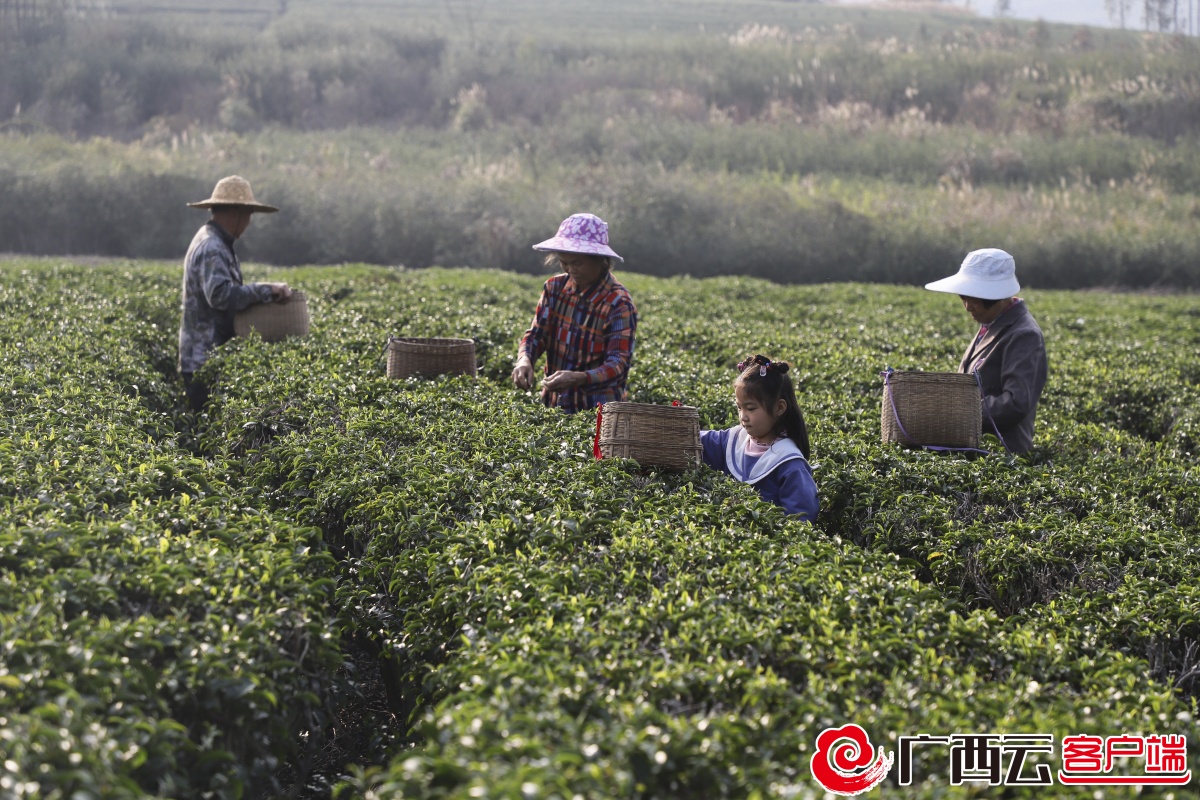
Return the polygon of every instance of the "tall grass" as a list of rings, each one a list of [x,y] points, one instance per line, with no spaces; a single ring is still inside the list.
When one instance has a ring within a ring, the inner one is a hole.
[[[753,0],[731,4],[719,26],[717,4],[699,3],[691,33],[673,19],[661,35],[604,29],[584,38],[554,26],[553,13],[522,31],[485,3],[450,4],[434,15],[428,3],[395,1],[393,14],[370,23],[313,4],[256,32],[120,22],[45,27],[0,50],[0,251],[177,257],[202,218],[183,204],[205,196],[220,175],[240,172],[286,213],[258,221],[241,246],[246,256],[276,263],[458,264],[537,270],[529,245],[548,235],[563,216],[585,208],[607,218],[630,268],[656,274],[744,272],[783,281],[858,280],[917,282],[945,272],[966,251],[986,244],[1013,249],[1023,274],[1043,286],[1200,285],[1194,230],[1200,174],[1196,43],[1178,38],[1125,36],[1033,36],[1014,25],[938,17],[879,36],[875,17],[860,9],[839,18],[799,5],[757,22],[744,17],[767,9]],[[454,8],[469,35],[432,23]],[[518,2],[513,20],[535,8]]]
[[[205,215],[184,205],[207,196],[214,182],[206,167],[217,160],[252,179],[257,195],[281,207],[283,213],[257,218],[238,248],[246,258],[284,264],[361,261],[418,267],[446,264],[538,271],[540,261],[529,246],[551,234],[563,215],[588,209],[610,221],[613,243],[632,271],[661,275],[749,273],[788,283],[848,279],[903,283],[922,282],[946,273],[969,248],[1002,246],[1016,254],[1024,283],[1042,287],[1107,286],[1195,286],[1200,282],[1194,228],[1199,211],[1195,195],[1168,192],[1159,180],[1143,175],[1114,184],[1064,179],[1058,185],[980,185],[946,180],[924,184],[824,173],[739,172],[623,163],[569,163],[519,148],[493,152],[465,132],[421,140],[378,131],[347,131],[336,136],[274,132],[248,136],[222,134],[158,145],[101,142],[72,145],[52,136],[12,138],[0,157],[0,241],[5,249],[178,257]]]

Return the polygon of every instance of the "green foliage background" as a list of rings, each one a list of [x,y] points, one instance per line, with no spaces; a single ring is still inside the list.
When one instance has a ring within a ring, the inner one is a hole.
[[[1196,528],[1200,499],[1194,467],[1200,421],[1200,329],[1191,297],[1032,290],[1024,295],[1046,334],[1052,370],[1031,455],[968,457],[899,450],[879,444],[880,368],[951,369],[972,328],[953,299],[915,289],[847,283],[786,287],[751,278],[665,279],[622,273],[643,318],[630,386],[635,401],[695,404],[706,427],[732,425],[732,364],[752,350],[791,360],[812,434],[822,513],[815,527],[789,520],[746,487],[705,469],[680,474],[642,473],[630,462],[590,458],[594,416],[553,413],[507,380],[517,339],[531,314],[541,278],[497,271],[361,267],[248,270],[250,279],[284,279],[308,292],[312,335],[273,345],[254,338],[229,342],[204,368],[215,398],[200,418],[182,411],[182,389],[173,371],[178,264],[6,260],[0,269],[0,382],[5,424],[0,439],[0,790],[26,797],[258,797],[293,792],[344,797],[819,797],[807,763],[821,729],[856,721],[889,750],[899,735],[919,733],[1186,734],[1194,766],[1200,606]],[[476,337],[481,377],[387,381],[381,356],[388,334]],[[879,797],[973,796],[985,788],[949,786],[946,752],[920,753],[914,786],[882,785]],[[363,706],[362,649],[381,660],[388,707]],[[344,738],[351,714],[372,733],[351,751]],[[1077,797],[1058,785],[1028,795]]]
[[[585,209],[605,217],[631,270],[658,275],[749,274],[791,284],[850,279],[913,285],[941,275],[977,246],[999,246],[1015,253],[1024,283],[1041,288],[1197,286],[1198,74],[1200,53],[1194,39],[980,20],[955,12],[916,14],[753,0],[678,3],[614,0],[601,11],[577,0],[546,3],[481,0],[383,0],[369,4],[291,0],[283,13],[224,17],[171,1],[126,16],[48,17],[5,36],[0,54],[0,251],[176,258],[198,221],[184,203],[205,198],[218,177],[236,172],[250,178],[259,195],[284,208],[244,242],[247,256],[281,265],[362,262],[420,267],[436,264],[537,271],[530,244],[547,237],[566,214]]]

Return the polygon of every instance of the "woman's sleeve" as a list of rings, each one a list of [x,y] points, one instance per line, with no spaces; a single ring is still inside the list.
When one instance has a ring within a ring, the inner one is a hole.
[[[624,378],[628,375],[635,343],[635,333],[637,322],[636,309],[628,301],[622,301],[613,305],[605,326],[605,362],[600,366],[586,371],[588,384],[604,383]]]
[[[727,430],[700,430],[700,440],[702,447],[702,459],[706,465],[723,472],[727,472],[726,463],[726,446],[729,433]]]
[[[797,459],[780,465],[777,469],[781,471],[778,503],[782,506],[787,514],[801,516],[811,522],[816,520],[819,510],[819,500],[816,486],[810,468],[806,462]]]
[[[986,396],[983,400],[985,414],[999,426],[1008,427],[1022,420],[1037,404],[1046,379],[1047,368],[1044,341],[1036,330],[1019,331],[1004,346],[1001,380],[1002,389],[999,394]]]
[[[550,305],[547,288],[544,287],[536,307],[532,323],[523,336],[519,346],[519,354],[528,357],[531,363],[535,363],[545,349],[545,341]]]

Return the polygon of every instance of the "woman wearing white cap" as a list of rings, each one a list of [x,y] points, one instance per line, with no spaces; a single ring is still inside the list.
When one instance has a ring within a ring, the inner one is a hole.
[[[626,383],[634,349],[637,311],[628,291],[611,275],[613,262],[623,260],[609,245],[607,224],[597,216],[585,213],[572,215],[561,223],[556,236],[532,246],[535,250],[547,252],[546,264],[563,271],[546,281],[531,325],[522,338],[511,378],[517,388],[533,388],[535,363],[544,351],[547,358],[541,392],[545,404],[572,413],[608,402],[626,400]]]
[[[292,293],[287,283],[252,283],[244,286],[239,260],[234,250],[234,242],[247,230],[253,213],[273,213],[279,209],[255,200],[249,182],[237,175],[220,179],[209,199],[187,205],[196,208],[210,209],[211,219],[195,234],[185,258],[182,299],[182,315],[179,336],[179,367],[191,408],[199,413],[207,399],[208,389],[194,378],[194,372],[206,361],[211,350],[233,337],[234,313],[257,303],[286,302]]]
[[[977,375],[983,397],[983,433],[995,433],[1010,452],[1023,453],[1031,449],[1037,404],[1047,379],[1048,364],[1042,331],[1021,299],[1015,296],[1020,288],[1015,276],[1015,261],[1009,253],[994,247],[969,252],[955,275],[925,285],[927,289],[959,295],[965,309],[982,326],[962,358],[958,371]]]

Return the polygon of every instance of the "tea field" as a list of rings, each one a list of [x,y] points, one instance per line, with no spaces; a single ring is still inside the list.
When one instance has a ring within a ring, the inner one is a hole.
[[[1032,454],[967,456],[908,451],[879,443],[881,369],[952,370],[973,327],[954,298],[909,287],[857,284],[782,286],[751,278],[669,279],[622,273],[641,311],[631,399],[696,405],[706,427],[733,425],[732,364],[753,351],[791,360],[811,432],[822,513],[810,527],[759,501],[751,489],[705,469],[670,475],[590,456],[595,415],[562,416],[507,381],[516,342],[531,315],[542,277],[503,272],[354,266],[247,270],[249,279],[282,279],[308,292],[312,335],[272,345],[253,337],[225,345],[203,370],[216,389],[205,414],[187,413],[175,367],[179,263],[7,258],[0,270],[0,797],[29,798],[823,797],[809,766],[821,731],[854,722],[890,752],[904,735],[1051,734],[1055,748],[1027,759],[1058,771],[1063,736],[1186,735],[1188,766],[1200,763],[1195,724],[1200,683],[1200,313],[1194,296],[1048,291],[1024,293],[1045,333],[1052,367]],[[901,787],[896,770],[866,797],[1135,797],[1137,787],[952,785],[947,748],[914,748],[911,785]],[[388,335],[475,337],[480,377],[388,381],[382,356]],[[1195,781],[1152,796],[1196,797]],[[1117,772],[1139,775],[1145,760],[1121,759]]]

